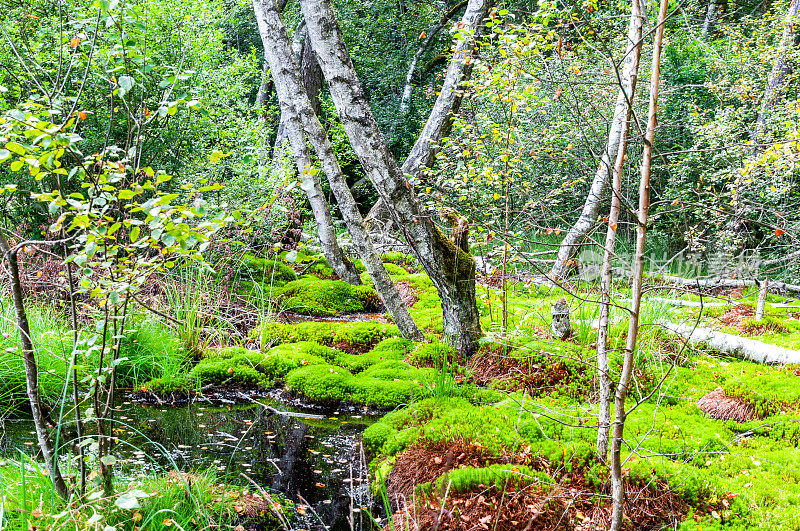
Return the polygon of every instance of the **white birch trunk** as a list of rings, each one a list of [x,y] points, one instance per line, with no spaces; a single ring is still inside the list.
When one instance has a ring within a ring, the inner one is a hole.
[[[450,343],[463,353],[471,353],[476,349],[481,330],[475,295],[475,263],[472,257],[457,247],[440,231],[431,218],[422,208],[411,186],[387,147],[356,74],[349,53],[344,44],[336,17],[329,0],[302,0],[301,7],[313,46],[326,79],[343,126],[366,174],[391,211],[394,222],[402,231],[414,254],[437,288],[442,302],[444,331]],[[487,0],[471,0],[470,4],[485,4]]]
[[[763,319],[765,314],[765,310],[766,300],[768,292],[768,287],[769,279],[765,277],[760,283],[759,295],[758,295],[756,312],[755,313],[755,319],[759,321]]]
[[[779,99],[781,88],[793,70],[790,61],[791,50],[797,45],[798,29],[800,25],[800,0],[793,0],[789,8],[784,24],[784,28],[772,69],[767,82],[761,104],[761,108],[756,121],[753,139],[756,151],[760,151],[766,131],[767,121],[770,112]]]
[[[314,110],[303,85],[299,66],[293,59],[288,37],[273,0],[254,0],[254,6],[268,59],[279,95],[292,143],[300,143],[305,149],[305,129],[322,165],[338,203],[354,244],[387,309],[404,337],[420,341],[424,338],[415,324],[365,230],[362,218],[342,172],[332,146]]]
[[[633,61],[625,64],[620,81],[621,90],[626,90],[625,95],[628,105],[622,128],[621,140],[614,167],[612,182],[612,198],[608,221],[608,227],[604,247],[604,255],[601,272],[601,293],[597,348],[599,406],[598,414],[598,432],[596,449],[599,457],[603,460],[607,457],[611,417],[610,409],[611,399],[611,384],[609,372],[607,347],[608,343],[609,318],[613,277],[612,272],[616,232],[621,204],[621,178],[626,156],[627,138],[638,72],[641,48],[642,29],[644,22],[640,0],[633,0],[628,31],[628,41],[634,44],[631,54]]]
[[[413,94],[413,80],[417,65],[430,44],[438,33],[445,25],[463,6],[467,4],[467,0],[463,0],[447,12],[438,23],[428,30],[424,39],[418,48],[409,65],[406,75],[404,89],[402,93],[399,110],[401,116],[407,114],[410,108],[411,99]]]
[[[308,198],[317,226],[322,251],[329,264],[341,279],[351,284],[358,285],[362,283],[360,276],[354,265],[344,254],[338,244],[331,214],[312,164],[299,116],[288,109],[288,97],[285,86],[281,84],[275,75],[274,48],[270,40],[264,38],[272,29],[265,19],[263,5],[258,0],[254,0],[254,7],[267,58],[270,66],[281,106],[281,120],[292,151],[301,180],[301,186]],[[278,15],[274,3],[270,3],[277,17]],[[287,58],[293,59],[290,53]]]
[[[650,96],[648,111],[648,122],[643,151],[639,192],[639,206],[637,214],[637,237],[633,265],[630,318],[623,363],[619,382],[616,390],[614,407],[615,417],[611,454],[612,518],[610,531],[618,531],[622,528],[625,497],[621,455],[626,417],[626,398],[629,392],[630,380],[633,371],[641,306],[644,271],[644,260],[648,215],[650,203],[650,172],[657,119],[657,107],[659,91],[661,58],[664,28],[669,0],[661,0],[655,31],[651,71]]]
[[[470,0],[459,25],[468,34],[467,38],[459,39],[456,43],[452,59],[449,65],[438,97],[422,131],[401,168],[403,174],[419,179],[423,171],[432,164],[438,151],[438,143],[450,130],[453,116],[458,110],[463,97],[457,90],[471,73],[471,58],[476,42],[476,38],[480,36],[483,22],[494,0]],[[374,204],[367,217],[368,222],[378,221],[384,224],[392,218],[382,198]],[[411,86],[408,82],[416,65],[413,61],[408,73],[405,91],[409,91],[408,97],[410,101]],[[458,10],[455,8],[447,15],[451,16]],[[422,46],[417,55],[421,56],[423,51]]]

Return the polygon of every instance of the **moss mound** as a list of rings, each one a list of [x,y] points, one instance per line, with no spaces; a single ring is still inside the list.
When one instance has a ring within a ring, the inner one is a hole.
[[[288,311],[305,315],[320,316],[333,316],[341,314],[378,311],[382,306],[377,293],[373,288],[366,286],[354,286],[343,281],[323,280],[311,277],[305,277],[288,283],[276,293],[282,298],[282,307]]]
[[[352,352],[367,352],[384,339],[399,336],[399,331],[396,326],[372,321],[368,322],[350,322],[346,323],[314,322],[310,321],[293,324],[279,323],[266,323],[251,332],[250,339],[260,340],[264,346],[303,341],[314,341],[322,345],[333,346],[341,350]]]
[[[245,255],[242,260],[242,265],[240,269],[241,274],[251,278],[257,282],[265,282],[284,283],[293,281],[297,279],[297,275],[293,269],[283,261],[263,258],[258,258],[251,255]]]

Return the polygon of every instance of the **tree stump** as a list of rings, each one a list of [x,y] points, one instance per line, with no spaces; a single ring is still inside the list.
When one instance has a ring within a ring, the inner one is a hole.
[[[551,306],[551,313],[552,317],[551,326],[551,331],[556,338],[563,340],[569,337],[572,333],[570,321],[570,309],[564,297],[562,298]]]

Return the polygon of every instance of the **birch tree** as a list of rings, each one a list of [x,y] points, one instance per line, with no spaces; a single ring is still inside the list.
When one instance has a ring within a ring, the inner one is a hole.
[[[7,271],[19,334],[26,379],[26,389],[39,448],[47,470],[56,492],[64,499],[69,498],[69,490],[60,469],[55,448],[49,434],[43,410],[39,386],[38,367],[35,354],[31,331],[24,302],[17,255],[18,249],[10,245],[5,235],[4,230],[0,228],[0,248],[7,266]]]
[[[628,48],[625,54],[633,60],[625,62],[619,84],[627,102],[626,111],[622,125],[621,138],[613,171],[611,205],[608,220],[608,227],[604,247],[604,255],[601,271],[601,293],[597,348],[598,379],[599,397],[597,452],[601,459],[606,459],[611,418],[610,413],[611,385],[609,371],[607,350],[611,291],[612,287],[612,263],[614,256],[615,239],[621,204],[621,177],[626,156],[627,140],[637,79],[641,50],[642,29],[644,22],[644,7],[641,0],[633,0],[628,31]]]
[[[332,98],[351,145],[368,177],[390,211],[393,221],[400,229],[414,255],[428,274],[438,291],[442,302],[444,332],[450,343],[463,353],[470,353],[476,349],[481,330],[475,295],[475,263],[472,257],[444,235],[434,222],[430,213],[425,212],[411,185],[389,150],[376,122],[343,40],[330,0],[302,0],[301,7],[311,41],[328,84]],[[467,65],[466,56],[455,55],[432,116],[449,115],[452,104],[459,96],[448,93],[455,90]],[[463,17],[477,25],[487,13],[490,4],[489,0],[471,0]],[[424,130],[419,140],[426,143],[433,133]],[[420,148],[422,154],[431,147],[427,145]]]
[[[644,273],[644,260],[648,215],[650,204],[650,174],[657,119],[657,107],[659,92],[661,57],[664,29],[669,0],[661,0],[655,31],[651,69],[650,92],[647,127],[642,155],[638,210],[636,214],[637,234],[632,269],[631,304],[629,325],[620,379],[616,389],[614,406],[615,416],[611,454],[612,512],[611,531],[619,531],[622,527],[624,500],[624,484],[621,455],[626,417],[628,413],[625,408],[634,364],[642,296],[642,288]]]
[[[315,175],[307,149],[305,130],[325,172],[355,246],[387,309],[404,337],[417,340],[423,340],[422,333],[415,324],[365,230],[363,220],[348,186],[329,139],[313,108],[303,83],[300,67],[295,60],[287,34],[274,0],[252,0],[265,51],[281,106],[281,112],[285,122],[285,129],[293,151],[297,165],[303,176],[303,187],[319,188],[319,182]],[[319,203],[325,203],[324,198],[320,198]]]
[[[570,262],[576,255],[585,238],[595,225],[608,184],[612,163],[616,159],[628,121],[631,103],[629,95],[633,93],[632,85],[635,81],[635,76],[629,76],[634,64],[638,65],[641,37],[632,40],[630,31],[635,30],[641,36],[641,18],[635,17],[640,21],[638,29],[629,26],[628,42],[621,67],[617,69],[619,88],[605,147],[580,214],[577,220],[567,233],[560,245],[556,259],[548,275],[554,280],[563,279],[568,271]]]
[[[422,176],[422,172],[432,164],[438,151],[438,142],[450,132],[453,117],[458,111],[463,97],[459,87],[471,74],[472,64],[471,60],[477,40],[483,29],[482,21],[487,15],[494,0],[484,0],[480,2],[468,2],[465,12],[458,26],[462,32],[457,38],[453,54],[437,99],[422,131],[412,147],[401,168],[402,173],[409,176],[414,180],[419,180]],[[391,219],[388,208],[381,197],[372,208],[367,217],[368,221],[386,221]],[[447,20],[453,16],[460,8],[460,3],[444,16],[438,25],[431,29],[431,33],[438,32]],[[412,75],[418,57],[414,57],[410,66],[404,93],[409,90],[408,77]],[[426,45],[425,41],[418,52],[420,57]]]
[[[763,143],[766,130],[768,116],[778,101],[783,87],[787,80],[794,70],[791,58],[792,52],[800,43],[800,0],[792,0],[786,17],[784,21],[784,27],[781,38],[773,64],[765,89],[761,104],[761,108],[756,121],[753,135],[753,139],[756,150],[760,151]]]

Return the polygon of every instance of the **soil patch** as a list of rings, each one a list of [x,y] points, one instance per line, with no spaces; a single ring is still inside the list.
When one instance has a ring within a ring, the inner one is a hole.
[[[718,317],[719,321],[726,326],[734,328],[743,335],[752,336],[762,335],[771,332],[781,332],[787,329],[777,321],[771,320],[766,320],[763,322],[751,320],[755,313],[752,308],[745,306],[736,306]]]
[[[733,420],[737,422],[744,422],[756,419],[758,416],[752,406],[737,398],[727,396],[722,387],[718,388],[700,398],[697,402],[697,407],[714,419],[721,420]]]
[[[564,391],[567,384],[576,382],[584,377],[588,367],[581,364],[570,365],[564,360],[547,360],[543,357],[540,362],[526,357],[517,357],[496,351],[487,350],[472,357],[469,362],[468,373],[472,373],[472,381],[478,385],[485,386],[491,385],[498,388],[512,391],[525,390],[532,396],[538,396],[549,393],[556,389]]]
[[[413,490],[416,485],[432,481],[452,469],[466,466],[483,467],[490,463],[502,462],[501,458],[486,458],[482,449],[470,444],[431,446],[418,444],[410,447],[398,456],[394,466],[388,477],[388,492],[394,507],[402,505],[404,501],[411,499]]]
[[[736,327],[740,326],[742,322],[751,317],[754,316],[754,311],[752,308],[745,306],[738,305],[719,316],[718,319],[721,323],[727,326]]]
[[[464,493],[448,493],[446,499],[440,492],[424,499],[420,497],[394,513],[393,526],[385,526],[384,531],[402,531],[407,529],[465,531],[489,530],[508,531],[559,530],[593,530],[608,529],[611,518],[611,504],[607,495],[598,495],[597,491],[579,471],[553,484],[535,484],[516,490],[478,485],[473,491]],[[626,484],[625,522],[622,529],[633,530],[675,528],[688,512],[689,505],[669,489],[668,485],[658,479],[647,486]],[[712,507],[697,508],[696,514],[711,511]]]

